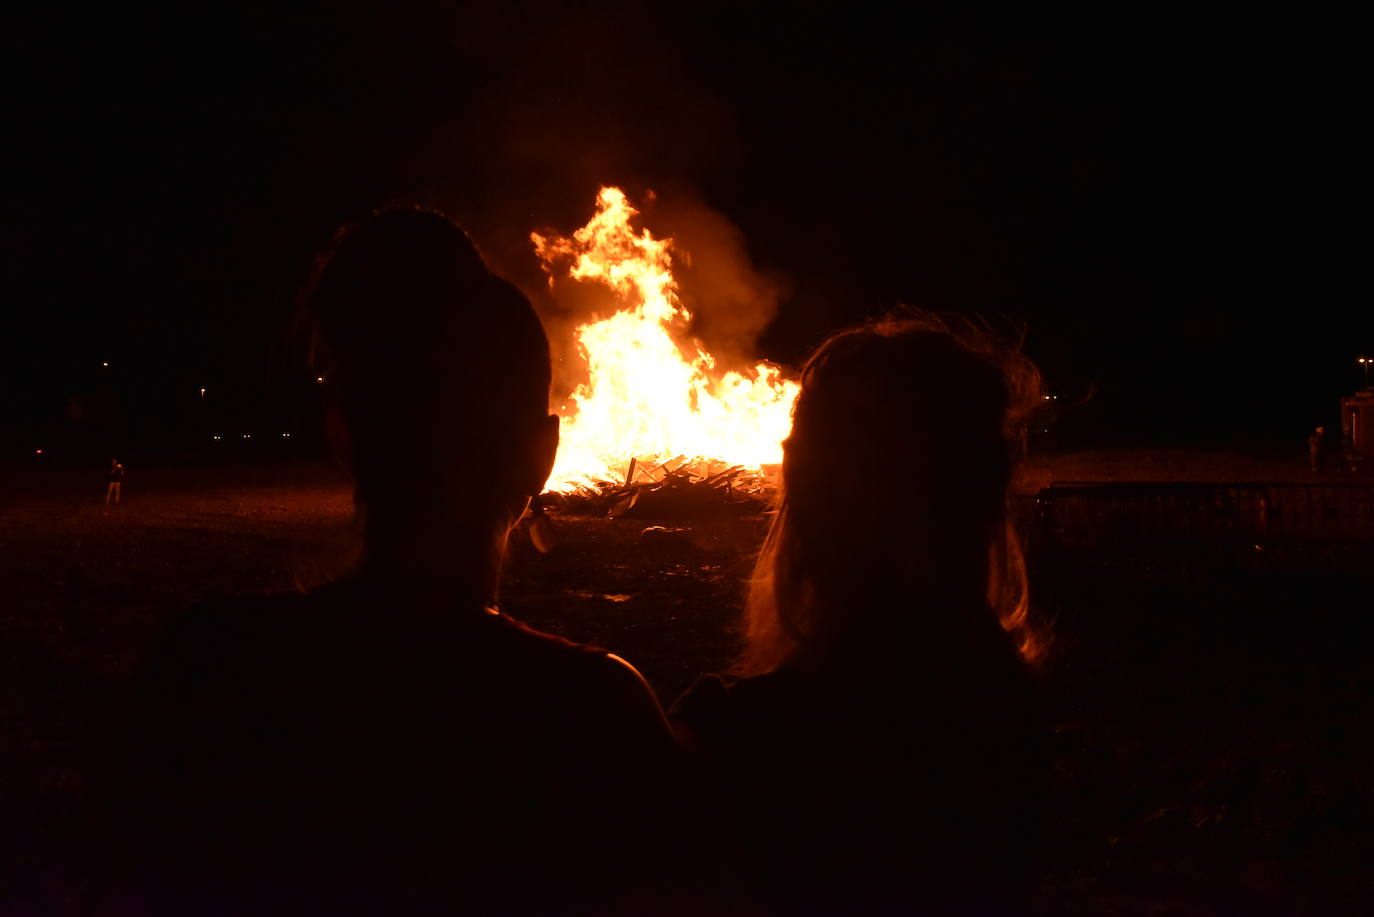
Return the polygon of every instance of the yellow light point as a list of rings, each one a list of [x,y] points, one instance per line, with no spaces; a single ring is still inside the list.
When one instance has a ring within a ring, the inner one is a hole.
[[[602,480],[624,479],[631,458],[654,465],[680,457],[689,460],[718,460],[752,469],[781,461],[782,443],[790,431],[792,406],[800,387],[784,378],[778,366],[761,361],[747,373],[716,371],[715,359],[685,333],[692,316],[679,300],[672,268],[673,241],[630,226],[638,213],[620,189],[607,187],[600,190],[595,216],[569,238],[530,235],[552,285],[562,278],[603,283],[617,295],[619,310],[578,327],[574,335],[590,377],[561,407],[561,436],[557,462],[547,487],[564,492]]]

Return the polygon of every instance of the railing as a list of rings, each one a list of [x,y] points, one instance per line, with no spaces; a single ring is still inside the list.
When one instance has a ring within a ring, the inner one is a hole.
[[[1058,483],[1031,496],[1018,498],[1016,512],[1032,552],[1133,556],[1147,556],[1154,562],[1173,556],[1244,559],[1248,566],[1267,558],[1326,558],[1345,566],[1361,562],[1374,563],[1374,484],[1333,484],[1249,483],[1244,484],[1086,483]]]

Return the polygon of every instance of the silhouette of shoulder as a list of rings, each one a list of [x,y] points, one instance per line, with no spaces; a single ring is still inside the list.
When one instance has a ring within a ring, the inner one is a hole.
[[[915,725],[926,735],[936,724],[983,723],[989,739],[1019,742],[1023,738],[1038,735],[1041,727],[1033,682],[1014,649],[993,624],[972,639],[983,645],[977,652],[933,654],[907,648],[887,658],[871,657],[817,671],[788,667],[752,677],[715,674],[702,677],[671,706],[670,718],[702,735],[705,741],[716,735],[723,740],[771,729],[813,731],[821,727],[864,732],[873,743],[908,742]]]
[[[745,847],[753,856],[779,913],[814,913],[860,904],[870,913],[906,912],[916,902],[943,902],[977,889],[978,901],[1012,913],[1025,879],[1026,847],[1034,841],[1044,780],[1043,739],[1030,680],[1013,653],[972,673],[914,653],[903,667],[841,672],[784,669],[744,679],[719,674],[701,678],[671,708],[670,717],[690,746],[700,752],[731,804]]]
[[[385,672],[412,687],[420,680],[470,681],[475,673],[496,677],[501,670],[549,682],[562,679],[585,683],[585,690],[622,696],[628,706],[653,712],[655,704],[637,670],[605,651],[535,630],[492,608],[427,607],[429,596],[396,596],[390,600],[337,584],[314,592],[208,600],[175,616],[150,655],[149,677],[183,679],[183,687],[208,690],[227,689],[241,679],[280,678],[299,683],[303,672],[316,676],[327,673],[350,679]],[[566,693],[538,697],[538,703],[557,707],[570,701]],[[487,695],[483,704],[498,704],[527,699]],[[399,685],[392,682],[367,685],[374,689],[392,691]]]
[[[500,895],[502,908],[560,912],[593,894],[586,883],[616,862],[617,888],[627,894],[657,879],[645,850],[672,802],[658,784],[671,788],[678,753],[655,697],[635,670],[616,656],[535,631],[499,612],[475,606],[436,612],[433,593],[381,594],[365,585],[342,583],[310,593],[206,601],[175,618],[148,660],[130,745],[131,805],[154,869],[196,877],[227,862],[239,863],[280,897],[282,884],[316,896],[322,887],[359,902],[394,895],[397,887],[419,888],[435,902]]]

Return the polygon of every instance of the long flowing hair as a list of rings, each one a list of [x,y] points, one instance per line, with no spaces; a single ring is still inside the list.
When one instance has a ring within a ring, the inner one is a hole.
[[[1017,326],[1008,339],[983,322],[908,310],[832,336],[805,363],[792,432],[787,441],[775,518],[756,564],[745,611],[745,648],[735,670],[754,675],[787,666],[824,666],[859,648],[875,648],[971,623],[955,619],[994,615],[1027,661],[1038,657],[1044,644],[1029,625],[1026,565],[1009,509],[1012,475],[1024,453],[1026,421],[1042,402],[1040,372],[1020,350],[1024,332]]]

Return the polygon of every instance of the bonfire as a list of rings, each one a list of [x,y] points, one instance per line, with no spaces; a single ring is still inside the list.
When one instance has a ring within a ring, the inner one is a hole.
[[[705,494],[761,494],[769,489],[791,424],[791,410],[799,388],[774,364],[762,361],[743,371],[719,371],[716,360],[690,332],[691,316],[680,300],[673,272],[674,241],[631,226],[638,213],[619,188],[601,188],[594,217],[569,237],[530,235],[552,286],[572,282],[604,284],[614,294],[615,313],[597,316],[575,329],[576,352],[585,361],[587,380],[553,408],[561,418],[561,448],[547,490],[573,503],[592,500],[614,511],[631,508],[646,492],[679,491],[690,485]]]

